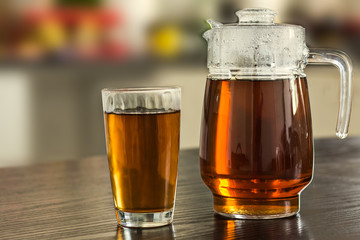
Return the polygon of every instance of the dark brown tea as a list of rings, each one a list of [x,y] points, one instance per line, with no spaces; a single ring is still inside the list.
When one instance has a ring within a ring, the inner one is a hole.
[[[107,141],[108,156],[111,182],[114,200],[116,209],[125,212],[159,212],[172,209],[174,204],[174,199],[176,186],[178,162],[179,140],[180,110],[174,112],[135,114],[125,114],[105,113],[105,126]]]
[[[205,93],[201,135],[200,154],[201,175],[204,182],[214,194],[214,208],[218,213],[247,215],[275,215],[298,210],[298,194],[311,181],[313,165],[313,148],[310,109],[306,78],[298,78],[292,79],[270,80],[216,80],[208,79]]]

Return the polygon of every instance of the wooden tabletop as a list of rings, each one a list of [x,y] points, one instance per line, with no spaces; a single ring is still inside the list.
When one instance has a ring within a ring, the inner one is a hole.
[[[201,181],[199,170],[198,149],[181,151],[178,187],[174,223],[165,227],[142,230],[117,228],[113,204],[106,156],[67,161],[53,162],[24,167],[0,169],[0,239],[165,239],[331,239],[360,239],[360,137],[345,140],[325,139],[315,141],[316,156],[314,181],[301,195],[301,213],[295,217],[273,220],[230,220],[214,215],[212,208],[212,197],[210,192]]]

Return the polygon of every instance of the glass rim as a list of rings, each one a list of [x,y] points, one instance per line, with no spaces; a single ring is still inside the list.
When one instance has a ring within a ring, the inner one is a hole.
[[[100,91],[103,93],[141,93],[156,92],[171,91],[175,92],[177,91],[181,91],[181,87],[177,86],[156,86],[152,87],[138,87],[120,88],[104,88]]]

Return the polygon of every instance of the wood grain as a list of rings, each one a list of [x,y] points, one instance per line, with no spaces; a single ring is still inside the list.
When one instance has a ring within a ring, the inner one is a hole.
[[[0,168],[0,239],[296,239],[360,239],[360,137],[346,140],[329,139],[317,140],[315,144],[316,153],[314,181],[301,195],[301,213],[297,216],[285,219],[271,220],[229,220],[213,215],[211,193],[201,181],[199,170],[198,149],[181,151],[178,188],[174,223],[170,226],[143,230],[117,228],[113,206],[106,156],[67,161],[55,162],[16,168]]]

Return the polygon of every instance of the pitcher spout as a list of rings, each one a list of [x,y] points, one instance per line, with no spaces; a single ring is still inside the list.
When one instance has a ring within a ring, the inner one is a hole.
[[[211,39],[211,35],[212,29],[219,28],[220,28],[224,25],[222,23],[214,21],[214,20],[209,19],[205,21],[209,24],[209,25],[211,29],[207,31],[203,34],[203,38],[207,41],[209,41]]]

